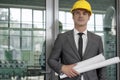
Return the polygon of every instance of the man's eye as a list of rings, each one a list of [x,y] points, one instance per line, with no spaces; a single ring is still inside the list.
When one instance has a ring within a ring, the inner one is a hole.
[[[79,14],[79,12],[75,12],[75,14]]]
[[[85,15],[87,15],[87,12],[82,13]]]

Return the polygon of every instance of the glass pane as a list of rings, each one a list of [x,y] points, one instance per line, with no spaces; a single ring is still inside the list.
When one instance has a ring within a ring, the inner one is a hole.
[[[59,11],[59,20],[60,22],[65,23],[65,12],[63,11]]]
[[[32,32],[30,31],[22,31],[22,36],[30,36],[31,38]]]
[[[45,30],[40,30],[42,31],[35,31],[34,30],[33,35],[39,37],[40,36],[41,38],[41,36],[44,37],[45,37]]]
[[[38,59],[43,62],[35,61],[37,60],[34,61],[36,66],[40,66],[41,70],[44,66],[45,69],[45,60],[44,62],[45,56],[45,49],[44,51],[45,47],[44,49],[45,45],[44,42],[45,44],[45,38],[43,37],[34,37],[34,44],[33,42],[34,54],[35,55],[34,58],[36,59]]]
[[[34,61],[34,62],[36,66],[40,66],[41,69],[45,69],[45,60],[44,62],[45,58],[45,32],[43,31],[34,31],[34,38],[33,42],[34,54],[35,56],[34,57],[35,59],[39,59],[41,61],[39,62],[35,60]]]
[[[31,37],[22,37],[22,50],[31,50],[32,48]]]
[[[18,36],[11,36],[10,39],[10,44],[13,48],[14,49],[20,49],[20,37]]]
[[[8,9],[6,8],[0,8],[0,27],[8,27]]]
[[[8,30],[0,30],[0,60],[4,60],[2,61],[6,60],[6,54],[5,56],[6,52],[6,50],[7,52],[9,48],[11,49],[10,45],[9,47],[8,39]]]
[[[10,30],[10,36],[20,36],[20,31],[18,30]]]
[[[32,45],[31,40],[32,40],[31,36],[31,34],[32,36],[31,31],[22,31],[22,49],[25,50],[32,50]]]
[[[22,28],[32,28],[32,10],[30,9],[22,9]],[[26,13],[27,13],[27,14],[26,15]]]
[[[44,25],[45,21],[45,14],[43,10],[39,11],[41,10],[34,10],[33,14],[35,14],[33,16],[34,28],[45,28],[45,23]]]
[[[0,35],[4,35],[2,36],[7,35],[8,35],[8,30],[0,30]]]
[[[66,12],[66,29],[68,30],[73,29],[73,23],[74,25],[72,18],[72,14],[70,12]],[[64,30],[64,27],[63,28]]]
[[[20,28],[20,23],[12,22],[10,24],[11,29],[12,28]]]
[[[18,8],[10,8],[10,27],[13,28],[20,28],[20,9]]]
[[[94,14],[91,15],[93,16],[91,16],[89,21],[88,22],[88,30],[90,31],[94,31],[95,27],[93,26],[95,25],[94,18]]]
[[[0,30],[0,44],[2,47],[7,46],[8,46],[8,30]],[[7,49],[8,49],[8,48],[7,47]]]
[[[18,8],[10,8],[10,19],[12,23],[12,21],[16,22],[20,22],[20,9]]]
[[[20,49],[20,31],[14,30],[10,30],[10,46],[11,46],[15,49]]]
[[[96,31],[103,31],[103,15],[101,14],[96,14],[95,17],[95,21],[96,25],[95,29],[96,27]]]
[[[73,29],[73,27],[74,23],[73,25],[72,14],[70,12],[60,11],[59,14],[59,20],[62,25],[63,32],[64,30],[68,30]]]

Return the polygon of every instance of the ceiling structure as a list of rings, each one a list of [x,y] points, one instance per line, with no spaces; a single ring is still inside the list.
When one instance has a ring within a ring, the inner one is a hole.
[[[100,11],[106,11],[107,8],[111,6],[115,6],[115,1],[117,0],[87,0],[91,5],[92,6],[92,10],[93,10],[97,11],[95,10]],[[60,4],[60,6],[59,4],[60,8],[68,8],[69,9],[70,7],[70,10],[72,6],[76,0],[59,0]]]
[[[33,6],[44,7],[46,2],[44,1],[46,0],[0,0],[0,4],[7,4],[20,5]],[[115,1],[117,0],[88,0],[86,1],[90,2],[91,5],[93,10],[101,11],[105,11],[109,6],[115,6]],[[69,8],[70,10],[75,1],[78,1],[76,0],[59,0],[59,5],[60,9],[65,9],[65,8],[69,10]]]

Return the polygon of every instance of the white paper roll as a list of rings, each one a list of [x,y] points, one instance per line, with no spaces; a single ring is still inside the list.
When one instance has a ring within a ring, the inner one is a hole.
[[[76,63],[78,64],[72,69],[76,69],[75,70],[79,68],[79,67],[83,68],[81,67],[85,67],[89,65],[90,65],[101,62],[105,60],[105,58],[102,54],[102,53],[98,55],[89,59]]]
[[[102,53],[98,55],[83,61],[77,63],[77,64],[73,69],[77,70],[77,69],[88,66],[89,65],[90,65],[101,62],[105,60],[105,58]],[[59,76],[61,77],[60,78],[63,76],[68,77],[64,74],[63,74]]]
[[[77,67],[75,70],[79,73],[87,72],[88,71],[100,68],[110,65],[115,64],[120,62],[120,61],[119,57],[115,57],[110,59],[97,63],[87,66],[83,67]],[[61,79],[67,77],[67,75],[63,74],[64,75],[60,75],[60,77]],[[80,64],[79,63],[79,65],[80,65]]]
[[[75,70],[80,73],[81,73],[92,70],[104,67],[110,65],[115,64],[120,62],[120,61],[119,57],[115,57],[110,59],[109,59],[102,62],[91,65],[81,68],[79,66],[79,69]]]

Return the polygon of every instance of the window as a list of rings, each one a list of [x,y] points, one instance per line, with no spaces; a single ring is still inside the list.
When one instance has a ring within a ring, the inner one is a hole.
[[[43,66],[45,67],[45,55],[43,54],[42,48],[45,41],[45,11],[43,10],[28,9],[20,8],[0,8],[0,40],[0,47],[9,52],[13,51],[14,49],[19,50],[21,54],[18,55],[20,55],[19,57],[21,58],[14,58],[16,60],[25,61],[28,67],[29,66],[38,66],[40,69],[40,66]],[[41,61],[43,62],[39,62],[40,60],[40,57],[41,53],[43,57],[44,55],[44,59],[42,60]],[[11,58],[12,61],[14,59],[12,58]],[[43,64],[41,65],[40,63],[41,63]]]

